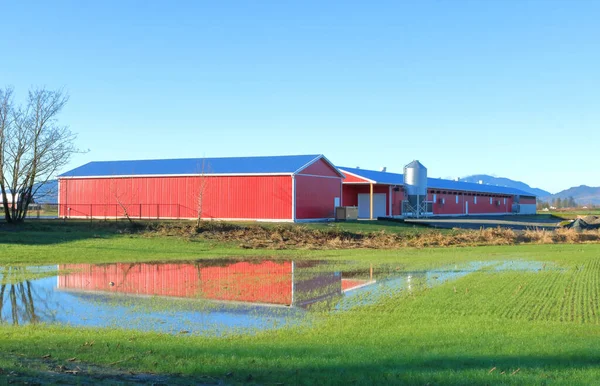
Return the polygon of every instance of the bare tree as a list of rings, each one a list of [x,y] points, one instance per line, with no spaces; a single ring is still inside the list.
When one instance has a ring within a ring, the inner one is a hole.
[[[196,212],[197,216],[196,227],[199,228],[201,224],[203,216],[203,206],[205,193],[207,186],[207,180],[206,176],[207,170],[206,171],[207,166],[204,159],[203,160],[200,166],[199,175],[199,180],[197,190],[195,195],[196,207]]]
[[[119,189],[118,182],[113,178],[111,180],[110,187],[111,193],[117,204],[121,209],[124,215],[131,225],[134,222],[130,215],[129,208],[132,202],[134,202],[132,195],[133,195],[133,191],[132,186],[126,187],[125,192],[124,192]],[[126,181],[131,185],[131,179],[130,181]]]
[[[24,106],[15,106],[12,97],[13,91],[11,87],[0,91],[0,186],[5,218],[7,222],[16,223],[24,221],[29,207],[38,189],[67,164],[72,154],[77,151],[74,145],[75,136],[67,127],[58,125],[57,117],[68,101],[68,95],[62,90],[53,91],[42,88],[29,90],[27,102]]]

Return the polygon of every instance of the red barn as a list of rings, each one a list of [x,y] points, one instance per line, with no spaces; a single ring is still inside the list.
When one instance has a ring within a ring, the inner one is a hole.
[[[340,206],[343,174],[323,155],[298,155],[293,156],[212,158],[91,162],[59,176],[59,216],[70,218],[116,218],[128,216],[132,218],[195,218],[228,220],[299,221],[333,219],[335,206]]]
[[[525,214],[536,214],[536,198],[530,193],[508,187],[488,185],[434,178],[427,178],[426,196],[424,198],[430,209],[428,215],[435,216],[480,215]],[[402,212],[403,202],[407,197],[404,175],[390,172],[368,170],[356,168],[338,167],[347,176],[343,183],[342,206],[358,206],[358,217],[363,219],[383,217],[400,217],[408,214]]]

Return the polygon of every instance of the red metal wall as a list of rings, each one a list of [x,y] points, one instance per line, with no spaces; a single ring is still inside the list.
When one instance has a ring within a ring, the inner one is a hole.
[[[466,206],[466,201],[468,204],[469,214],[487,214],[510,213],[512,209],[512,197],[501,196],[497,195],[491,195],[492,201],[490,205],[490,195],[485,196],[480,194],[465,192],[448,192],[446,193],[436,193],[436,203],[433,204],[434,215],[460,215],[465,214]],[[428,194],[428,200],[433,201],[433,192],[437,190],[430,190]],[[500,205],[496,205],[496,201],[500,201]],[[458,203],[456,203],[456,197],[458,194]],[[477,198],[477,204],[475,204],[475,195]],[[445,203],[442,205],[442,199],[445,199]],[[503,202],[506,197],[506,204]]]
[[[522,196],[521,195],[519,204],[536,204],[536,198],[534,197],[528,197]]]
[[[245,262],[234,263],[223,266],[206,266],[190,264],[115,264],[101,265],[75,264],[59,265],[59,272],[66,270],[75,272],[65,275],[59,275],[59,288],[89,291],[111,292],[144,295],[198,298],[259,303],[282,304],[291,305],[292,297],[292,263],[266,261],[256,264]],[[115,283],[112,287],[109,282]]]
[[[512,209],[513,197],[502,196],[498,195],[491,195],[492,199],[492,204],[490,204],[490,195],[484,195],[466,192],[448,192],[446,193],[436,193],[436,203],[433,204],[434,215],[460,215],[465,214],[465,203],[469,202],[469,214],[487,214],[510,213]],[[358,194],[367,194],[371,191],[368,184],[343,184],[342,206],[358,206]],[[401,215],[402,203],[404,196],[403,190],[397,191],[392,191],[392,216]],[[389,199],[389,185],[374,185],[373,193],[386,193],[386,200]],[[428,200],[433,201],[433,193],[438,191],[432,188],[428,193]],[[477,204],[474,203],[474,196],[477,196]],[[386,214],[389,215],[389,208],[386,206]],[[458,194],[458,203],[456,203],[456,194]],[[500,205],[496,205],[496,201],[500,201]],[[445,203],[441,204],[443,198]],[[503,202],[506,197],[506,203]]]
[[[368,183],[368,181],[364,179],[357,177],[348,173],[345,173],[346,179],[345,177],[344,182],[349,183]]]
[[[205,176],[203,177],[144,177],[60,179],[59,190],[60,216],[75,217],[110,217],[123,216],[123,206],[131,217],[154,218],[197,218],[198,199],[202,190],[202,218],[252,219],[266,219],[289,220],[292,216],[292,181],[290,176]]]
[[[343,184],[343,193],[342,206],[358,206],[358,194],[370,194],[370,188],[369,184]],[[403,195],[402,191],[397,192],[393,192],[392,196],[394,200],[392,204],[392,213],[396,212],[400,213],[401,209],[401,203]],[[386,185],[374,185],[373,189],[373,193],[386,193],[386,203],[389,203],[389,195],[390,186]],[[389,204],[386,204],[386,215],[389,216]]]
[[[296,218],[300,220],[305,219],[335,218],[334,207],[334,198],[339,196],[341,201],[342,182],[341,178],[316,177],[304,176],[300,174],[296,176]]]
[[[393,216],[397,216],[402,214],[402,202],[404,198],[404,192],[402,187],[399,191],[394,191],[392,187],[392,214]]]
[[[326,176],[335,177],[340,177],[338,173],[326,162],[321,159],[302,170],[299,174],[312,175]]]

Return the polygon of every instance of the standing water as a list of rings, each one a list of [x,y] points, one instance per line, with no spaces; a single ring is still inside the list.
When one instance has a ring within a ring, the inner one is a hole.
[[[416,285],[429,287],[459,278],[477,270],[540,269],[535,263],[489,262],[476,262],[465,265],[417,272],[400,271],[390,265],[373,266],[350,262],[329,263],[316,261],[230,260],[219,259],[179,263],[68,264],[42,267],[0,267],[0,322],[13,324],[44,323],[86,327],[112,327],[179,334],[218,335],[237,333],[248,333],[310,323],[319,312],[338,312],[376,302],[381,296],[399,291],[412,291]]]

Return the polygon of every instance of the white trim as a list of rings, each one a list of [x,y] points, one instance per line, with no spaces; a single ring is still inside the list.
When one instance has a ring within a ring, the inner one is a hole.
[[[199,176],[208,177],[236,176],[284,176],[293,175],[293,173],[239,173],[235,174],[231,173],[216,173],[204,174],[198,173],[196,174],[142,174],[120,175],[110,175],[88,176],[59,176],[58,179],[84,179],[107,178],[135,178],[162,177],[201,177]]]
[[[334,169],[334,170],[342,179],[345,178],[344,174],[332,163],[322,154],[317,156],[317,157],[306,164],[304,165],[293,173],[294,175],[299,173],[306,168],[320,160],[323,159],[328,165]]]
[[[320,159],[322,159],[331,166],[334,170],[338,172],[341,178],[344,179],[345,177],[344,173],[335,165],[326,157],[323,154],[322,156],[321,154]]]
[[[343,184],[342,182],[340,185],[340,205],[344,206],[343,190]],[[343,182],[343,180],[341,181]],[[335,216],[335,213],[334,214]]]
[[[348,174],[361,179],[370,182],[368,183],[373,183],[377,184],[377,182],[373,180],[366,178],[351,172],[349,172],[343,169],[340,169],[343,173]]]
[[[61,182],[59,179],[57,183],[58,185],[58,195],[57,199],[58,211],[58,216],[60,219],[60,206],[61,186]]]
[[[295,174],[299,173],[302,170],[313,164],[322,158],[320,157],[322,156],[317,156],[317,157],[313,159],[309,162],[302,166],[298,169],[291,174]]]
[[[292,182],[292,221],[295,221],[296,219],[296,180],[294,175],[291,176]]]
[[[389,216],[391,217],[393,215],[392,210],[392,187],[390,184],[389,189],[389,193],[388,197],[389,201]]]
[[[337,176],[338,177],[330,176],[313,175],[311,174],[303,174],[299,173],[301,174],[297,174],[294,176],[303,176],[310,177],[325,178],[334,179],[338,179],[342,180],[344,178]]]

